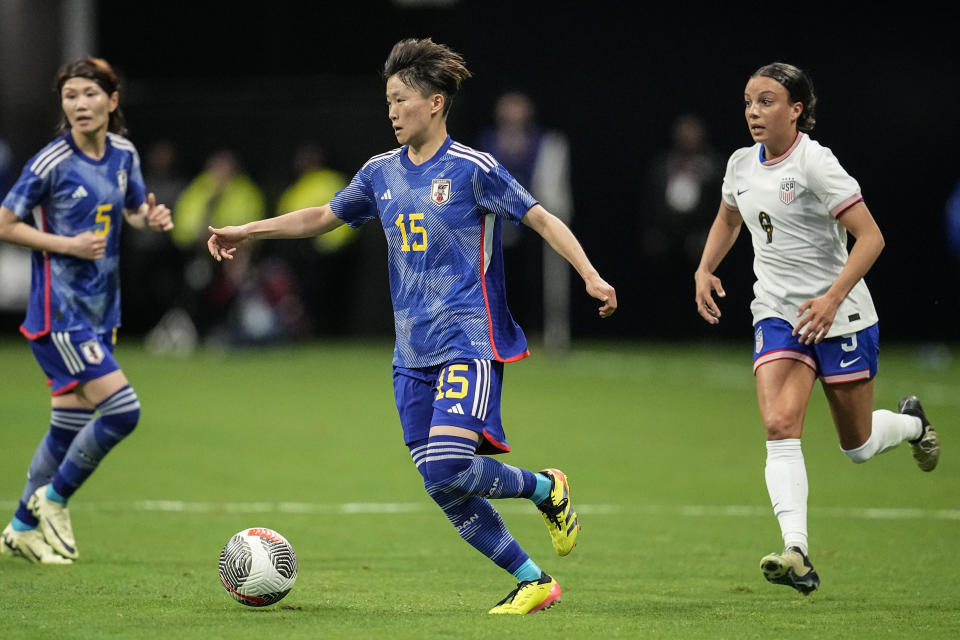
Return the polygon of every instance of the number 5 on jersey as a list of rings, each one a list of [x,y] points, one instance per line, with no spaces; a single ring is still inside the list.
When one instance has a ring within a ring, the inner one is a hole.
[[[112,211],[112,204],[106,204],[97,206],[97,212],[95,220],[98,225],[103,224],[103,226],[97,228],[93,233],[97,236],[106,236],[109,234],[111,223],[111,219],[107,212]]]
[[[414,251],[426,251],[427,247],[427,229],[418,223],[424,218],[424,214],[420,213],[414,213],[408,215],[406,222],[404,214],[399,214],[394,224],[399,227],[401,231],[403,241],[400,249],[405,252]],[[418,235],[421,240],[416,240]],[[413,240],[412,245],[409,240]]]

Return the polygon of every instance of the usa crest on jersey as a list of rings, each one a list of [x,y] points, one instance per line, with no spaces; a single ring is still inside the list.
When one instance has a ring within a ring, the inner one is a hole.
[[[433,179],[431,185],[431,200],[436,204],[441,205],[446,203],[450,200],[451,194],[451,180],[447,179]]]
[[[786,178],[781,181],[779,195],[781,201],[785,204],[790,204],[795,199],[796,193],[796,181],[791,178]]]

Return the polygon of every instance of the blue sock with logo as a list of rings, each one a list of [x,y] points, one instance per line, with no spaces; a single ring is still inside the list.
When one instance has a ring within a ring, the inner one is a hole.
[[[51,412],[50,428],[36,449],[27,474],[27,480],[13,520],[14,529],[17,530],[17,522],[29,529],[37,528],[38,522],[27,507],[30,498],[37,488],[49,483],[55,475],[76,435],[94,416],[94,410],[53,408]]]
[[[442,509],[461,537],[499,566],[512,574],[520,570],[531,560],[507,529],[501,517],[487,498],[529,497],[537,486],[533,473],[475,455],[477,443],[468,439],[451,436],[435,436],[410,444],[411,456],[424,478],[426,491]],[[528,576],[530,568],[528,564],[522,573]]]
[[[48,498],[68,500],[93,472],[109,451],[134,430],[138,422],[140,413],[140,403],[134,390],[129,386],[125,386],[106,399],[97,406],[98,417],[83,427],[72,442],[60,467],[50,483],[53,491],[48,493]]]

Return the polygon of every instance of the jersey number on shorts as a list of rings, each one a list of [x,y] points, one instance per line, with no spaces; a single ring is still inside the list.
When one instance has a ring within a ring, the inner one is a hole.
[[[465,364],[451,364],[442,370],[438,380],[436,400],[447,398],[461,399],[467,396],[469,385],[468,380],[457,373],[469,370],[469,365]],[[457,386],[452,386],[448,389],[444,389],[444,379],[445,375],[447,384]]]
[[[427,245],[427,229],[418,223],[424,218],[424,214],[420,213],[414,213],[408,215],[409,227],[409,232],[404,214],[399,214],[394,224],[399,227],[402,234],[403,242],[401,246],[401,250],[406,252],[413,251],[426,251]],[[421,242],[416,239],[417,235],[421,237]],[[413,239],[412,245],[408,240]]]
[[[112,204],[106,204],[97,206],[97,212],[95,220],[98,225],[103,224],[102,228],[97,228],[95,232],[94,232],[96,236],[108,236],[110,229],[111,219],[107,212],[112,211]]]

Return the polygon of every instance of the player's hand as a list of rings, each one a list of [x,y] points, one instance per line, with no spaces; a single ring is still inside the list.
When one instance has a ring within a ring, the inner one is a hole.
[[[223,259],[233,260],[238,246],[247,240],[247,236],[242,226],[229,226],[218,229],[208,225],[208,229],[212,235],[208,240],[207,245],[211,256],[219,262]]]
[[[809,299],[802,303],[798,309],[797,314],[799,319],[791,335],[798,336],[799,342],[809,345],[819,343],[825,338],[834,321],[840,302],[827,295],[821,297]]]
[[[66,253],[82,259],[91,260],[96,260],[101,258],[105,255],[106,241],[106,236],[97,235],[91,231],[86,231],[70,238],[70,242]]]
[[[721,316],[722,315],[713,297],[713,292],[716,292],[719,298],[724,298],[726,294],[722,286],[720,279],[711,273],[699,270],[695,272],[695,299],[698,313],[710,324],[718,324]]]
[[[166,205],[160,204],[158,206],[154,193],[149,193],[147,197],[147,202],[146,221],[147,227],[156,231],[170,231],[174,226],[170,209]]]
[[[587,293],[603,303],[599,309],[599,314],[601,318],[606,318],[612,315],[616,310],[618,305],[616,295],[614,288],[597,275],[587,280],[586,285]]]

